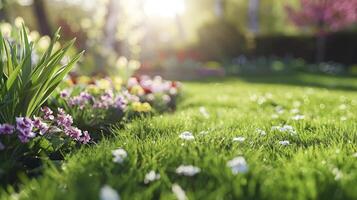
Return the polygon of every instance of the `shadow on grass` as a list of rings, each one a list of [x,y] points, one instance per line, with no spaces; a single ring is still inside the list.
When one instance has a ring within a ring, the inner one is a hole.
[[[294,74],[280,74],[258,75],[248,75],[234,76],[230,76],[226,78],[209,78],[200,80],[192,81],[187,81],[194,83],[210,83],[217,82],[230,84],[228,83],[234,81],[238,79],[247,83],[262,84],[285,85],[294,86],[307,87],[311,87],[327,89],[332,90],[353,91],[357,91],[357,77],[347,76],[337,76],[317,74],[299,73]]]

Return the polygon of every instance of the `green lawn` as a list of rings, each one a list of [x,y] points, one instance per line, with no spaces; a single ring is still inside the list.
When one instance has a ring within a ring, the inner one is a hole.
[[[295,76],[266,78],[262,77],[234,78],[184,83],[184,97],[176,112],[135,121],[127,125],[124,129],[114,130],[115,136],[98,144],[80,150],[67,157],[65,163],[59,168],[52,166],[45,167],[44,176],[31,180],[23,180],[25,184],[19,188],[21,192],[13,197],[32,200],[37,199],[98,199],[100,188],[106,184],[117,190],[122,199],[176,199],[171,189],[174,183],[180,185],[189,199],[290,199],[294,200],[305,199],[357,199],[357,79],[349,78],[336,78],[308,75]],[[249,168],[248,172],[234,175],[226,163],[238,156],[244,156]],[[176,174],[175,169],[182,164],[198,166],[201,172],[191,177]],[[128,157],[120,164],[113,162],[112,150],[120,147],[128,151]],[[152,170],[159,172],[162,178],[148,184],[144,184],[145,174]],[[292,135],[287,131],[272,130],[272,126],[291,125],[297,133]],[[191,131],[195,137],[194,141],[185,141],[179,137],[183,131]],[[305,116],[301,121],[291,119],[298,114]],[[202,106],[209,113],[209,119],[202,115]],[[238,136],[246,138],[244,142],[232,141]],[[291,145],[284,146],[278,142],[288,140]],[[266,135],[258,134],[257,129],[265,130]],[[4,200],[9,197],[0,192]]]

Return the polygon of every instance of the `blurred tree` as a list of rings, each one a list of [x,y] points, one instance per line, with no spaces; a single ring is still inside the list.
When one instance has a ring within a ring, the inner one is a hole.
[[[248,10],[249,20],[249,29],[253,34],[257,34],[259,30],[259,10],[260,0],[249,0],[249,6]]]
[[[8,4],[8,0],[0,0],[0,21],[9,21],[8,11],[7,8]]]
[[[37,18],[38,26],[40,33],[44,35],[50,35],[52,34],[51,27],[49,23],[46,11],[44,0],[34,0],[33,3],[33,10],[36,17]]]
[[[215,8],[214,6],[215,15],[219,18],[221,18],[225,16],[225,5],[226,1],[224,0],[215,0]]]
[[[293,23],[299,27],[310,28],[316,34],[317,38],[316,47],[317,51],[316,60],[318,62],[324,61],[326,44],[326,37],[329,32],[336,31],[340,30],[349,26],[357,22],[357,0],[300,0],[301,8],[299,9],[295,9],[288,5],[286,8],[289,17]]]

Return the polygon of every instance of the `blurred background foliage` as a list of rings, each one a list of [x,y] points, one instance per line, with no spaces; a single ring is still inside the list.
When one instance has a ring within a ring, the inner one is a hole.
[[[302,0],[175,0],[171,1],[159,0],[16,0],[0,0],[0,21],[14,23],[18,17],[22,17],[31,30],[37,30],[42,35],[50,35],[58,26],[62,27],[64,39],[77,38],[76,48],[86,50],[85,56],[82,60],[82,64],[76,71],[82,74],[100,74],[117,73],[121,57],[140,61],[142,73],[156,72],[166,70],[170,74],[188,74],[185,69],[206,74],[214,73],[223,74],[213,68],[226,68],[225,72],[236,71],[245,71],[238,69],[242,62],[251,60],[255,63],[260,59],[268,62],[265,66],[270,65],[270,60],[302,59],[308,63],[316,63],[316,56],[319,52],[316,43],[319,37],[313,27],[296,26],[290,18],[287,9],[300,9]],[[322,63],[341,63],[345,71],[354,71],[357,63],[357,32],[356,23],[327,34],[323,60],[319,60],[320,64],[316,65],[315,70]]]

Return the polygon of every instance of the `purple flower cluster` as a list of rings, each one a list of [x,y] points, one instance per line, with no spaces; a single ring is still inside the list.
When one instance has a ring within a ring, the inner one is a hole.
[[[85,105],[89,103],[89,102],[93,100],[93,96],[86,92],[81,92],[80,95],[76,96],[73,97],[68,100],[69,105],[72,106],[79,106],[80,109],[84,109]],[[61,96],[65,96],[62,92],[61,95]]]
[[[71,116],[68,114],[66,114],[64,110],[60,108],[58,108],[57,120],[56,121],[58,126],[67,127],[71,126],[73,124],[73,120]]]
[[[23,143],[27,143],[30,139],[35,137],[37,133],[33,132],[34,125],[33,122],[30,118],[26,117],[17,117],[16,120],[16,129],[19,133],[18,136],[21,142]]]
[[[42,111],[44,115],[44,119],[47,120],[54,120],[53,112],[50,108],[46,107],[42,107],[44,108],[41,108],[41,112]]]
[[[66,114],[64,110],[60,108],[58,108],[57,120],[56,121],[57,125],[64,130],[64,133],[68,136],[77,141],[79,141],[85,144],[89,142],[90,140],[90,136],[87,131],[84,131],[82,134],[82,131],[76,127],[72,126],[73,122],[73,121],[72,117],[68,114]]]
[[[125,110],[125,109],[127,106],[128,102],[123,95],[120,95],[116,97],[115,103],[114,107],[115,107],[121,110]]]
[[[108,109],[109,107],[113,107],[114,103],[115,103],[114,99],[114,95],[112,90],[107,90],[104,94],[100,96],[98,100],[95,101],[93,107],[95,108]]]
[[[26,143],[30,141],[30,140],[38,135],[42,136],[46,134],[50,129],[56,127],[63,131],[65,134],[75,140],[84,144],[86,144],[91,140],[89,133],[86,131],[83,132],[79,129],[73,126],[73,120],[71,116],[65,113],[63,109],[59,108],[58,111],[57,117],[53,116],[53,112],[49,107],[45,107],[41,108],[43,118],[35,117],[31,119],[27,117],[16,117],[16,126],[9,124],[0,124],[0,135],[11,135],[16,132],[18,137],[22,143]],[[0,141],[0,150],[4,149],[5,147]],[[48,120],[46,122],[42,119]]]
[[[15,127],[9,124],[4,124],[0,125],[0,136],[1,134],[8,135],[9,135],[13,133],[15,129]]]
[[[38,129],[40,135],[44,135],[49,129],[49,127],[47,123],[43,122],[40,118],[34,117],[34,119],[33,124],[36,129]]]

